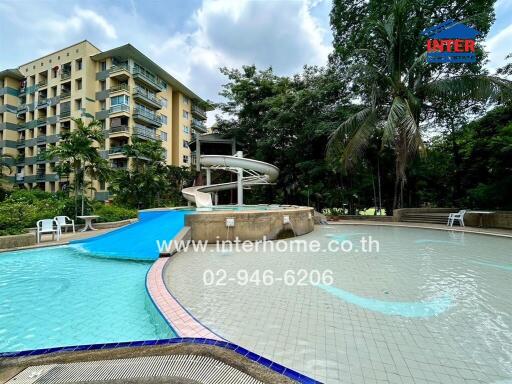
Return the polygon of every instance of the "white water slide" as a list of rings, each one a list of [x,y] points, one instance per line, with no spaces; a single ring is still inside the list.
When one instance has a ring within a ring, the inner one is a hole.
[[[243,205],[243,189],[254,185],[269,184],[276,180],[280,170],[274,165],[264,162],[247,158],[243,158],[240,151],[237,156],[215,155],[202,155],[199,160],[202,167],[206,168],[206,185],[189,187],[182,190],[183,197],[194,204],[199,208],[204,208],[213,206],[211,193],[223,190],[238,189],[238,204]],[[226,170],[237,173],[237,181],[217,184],[211,184],[211,170]]]

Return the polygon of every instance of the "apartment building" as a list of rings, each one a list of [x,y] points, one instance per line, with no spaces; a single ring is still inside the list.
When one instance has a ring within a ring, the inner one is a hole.
[[[105,143],[100,149],[102,156],[109,160],[113,168],[127,168],[131,160],[123,153],[123,145],[130,144],[135,137],[144,140],[160,140],[165,151],[167,164],[190,167],[191,159],[188,144],[196,135],[207,131],[205,126],[207,103],[138,50],[129,44],[103,52],[86,40],[76,44],[22,65],[17,68],[0,71],[0,152],[6,162],[10,162],[15,173],[9,177],[12,182],[29,189],[38,188],[51,192],[61,190],[69,181],[60,179],[54,169],[57,159],[45,160],[44,152],[51,146],[59,142],[61,134],[74,130],[74,123],[71,118],[95,118],[101,122],[105,135]],[[105,199],[108,195],[107,186],[96,184],[96,198]]]

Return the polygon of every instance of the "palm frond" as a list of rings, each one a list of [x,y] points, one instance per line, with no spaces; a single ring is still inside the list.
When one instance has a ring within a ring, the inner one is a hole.
[[[462,75],[459,76],[436,80],[424,85],[417,90],[426,97],[457,99],[456,100],[470,99],[482,101],[502,101],[512,99],[512,81],[494,76],[472,75]]]
[[[331,159],[339,159],[346,170],[351,167],[361,154],[366,147],[369,138],[376,128],[377,120],[376,110],[372,107],[367,107],[356,113],[345,121],[331,134],[327,147],[327,156]]]

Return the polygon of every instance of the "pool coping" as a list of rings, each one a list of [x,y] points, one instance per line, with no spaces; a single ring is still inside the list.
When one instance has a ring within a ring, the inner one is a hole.
[[[501,233],[491,232],[486,232],[481,230],[477,227],[437,227],[426,224],[425,226],[412,224],[406,224],[403,222],[382,222],[366,220],[364,222],[360,222],[347,220],[343,222],[335,221],[328,221],[326,225],[359,225],[393,227],[413,228],[418,229],[425,229],[445,231],[451,231],[455,232],[501,237],[508,238],[512,238],[512,234]]]

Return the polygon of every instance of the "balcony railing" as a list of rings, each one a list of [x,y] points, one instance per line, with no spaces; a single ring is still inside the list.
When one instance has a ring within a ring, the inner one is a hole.
[[[191,108],[192,113],[202,117],[205,119],[207,118],[205,110],[195,105],[192,105],[192,110]]]
[[[40,108],[46,107],[48,103],[48,99],[46,98],[42,98],[40,99],[39,99],[37,103],[37,107]]]
[[[44,181],[46,177],[46,172],[41,171],[37,171],[36,176],[36,180],[39,181]]]
[[[133,133],[138,136],[142,138],[145,138],[153,140],[159,140],[160,136],[158,132],[154,129],[140,125],[138,125],[138,124],[134,126]]]
[[[149,112],[147,110],[137,107],[134,108],[133,117],[136,118],[141,118],[150,122],[157,125],[161,125],[162,123],[161,119],[161,115],[155,113]]]
[[[71,110],[61,110],[59,115],[61,118],[70,117],[71,113]]]
[[[122,125],[118,126],[112,127],[110,129],[110,133],[130,132],[129,131],[129,127],[126,125]]]
[[[193,129],[203,132],[207,132],[207,128],[204,123],[200,120],[196,119],[192,119],[192,123],[191,125]]]
[[[62,90],[59,96],[59,100],[63,100],[69,98],[71,95],[71,91],[63,90]]]
[[[134,77],[135,78],[139,78],[149,85],[151,85],[160,91],[164,89],[165,85],[162,80],[161,80],[155,76],[153,76],[147,73],[141,69],[137,67],[133,67],[132,69],[132,73]]]
[[[117,147],[113,147],[108,150],[108,154],[110,155],[123,154],[124,152],[124,148],[123,146],[119,146]]]
[[[24,179],[24,174],[22,173],[17,173],[16,176],[16,181],[19,182],[23,181]]]
[[[17,140],[17,147],[24,147],[25,145],[25,139],[21,139]]]
[[[22,104],[17,107],[17,113],[19,114],[26,113],[28,109],[28,105],[26,104]]]
[[[71,72],[70,70],[68,71],[66,70],[61,73],[61,80],[65,80],[70,78],[71,76]]]
[[[45,118],[40,118],[35,120],[36,122],[36,126],[45,125],[46,125],[47,119]]]
[[[159,108],[161,108],[163,104],[162,100],[154,95],[153,95],[142,88],[138,87],[137,86],[134,90],[133,94],[135,98],[140,98],[146,101]]]
[[[39,81],[37,85],[38,85],[39,89],[40,88],[47,86],[47,82],[48,83],[46,79]]]
[[[38,135],[37,137],[37,141],[38,143],[42,143],[46,142],[46,137],[47,139],[46,135]]]
[[[128,64],[124,63],[120,63],[122,64],[116,64],[109,68],[109,73],[114,73],[122,71],[128,71],[129,73],[129,69]]]
[[[119,85],[112,86],[109,90],[110,94],[111,93],[122,91],[126,91],[129,92],[129,85],[127,84],[117,84]]]
[[[129,105],[125,104],[118,104],[110,107],[109,112],[110,114],[122,112],[128,112],[129,114],[130,109]]]

